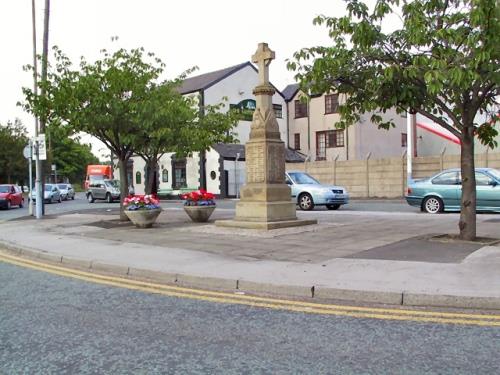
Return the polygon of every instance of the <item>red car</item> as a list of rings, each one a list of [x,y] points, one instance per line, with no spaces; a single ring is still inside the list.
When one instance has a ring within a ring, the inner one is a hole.
[[[7,210],[11,208],[11,206],[17,206],[22,209],[24,203],[24,199],[22,195],[22,191],[20,187],[16,185],[8,184],[0,185],[0,208],[6,208]]]

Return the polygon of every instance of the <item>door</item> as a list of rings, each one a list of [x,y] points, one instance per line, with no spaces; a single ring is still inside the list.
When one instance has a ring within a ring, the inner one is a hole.
[[[480,209],[484,210],[488,209],[497,208],[500,206],[500,188],[498,184],[492,178],[486,174],[482,172],[475,172],[476,186],[476,206],[478,210]]]
[[[106,194],[106,190],[104,182],[95,182],[94,187],[92,190],[92,191],[94,198],[99,199],[104,199]]]
[[[442,197],[445,208],[450,208],[456,209],[460,207],[461,189],[459,175],[458,171],[448,171],[450,172],[445,172],[435,177],[432,181],[432,190],[438,195]]]
[[[297,191],[298,190],[296,186],[289,177],[288,175],[285,175],[285,183],[290,187],[291,191],[291,196],[292,198],[296,198],[297,194],[298,194]]]
[[[178,189],[185,188],[187,187],[186,172],[186,162],[184,161],[175,161],[173,164],[173,189]]]
[[[22,201],[22,195],[21,191],[19,187],[13,187],[11,188],[12,196],[12,205],[20,205]]]

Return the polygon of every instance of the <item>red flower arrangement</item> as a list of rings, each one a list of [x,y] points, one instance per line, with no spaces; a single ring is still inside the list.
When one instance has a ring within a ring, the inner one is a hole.
[[[144,210],[150,210],[160,208],[159,201],[157,198],[152,195],[132,195],[134,196],[129,196],[124,199],[124,205],[125,209],[129,211]]]
[[[214,194],[208,192],[202,189],[190,192],[185,194],[179,194],[180,199],[184,200],[184,206],[215,206],[215,198]]]

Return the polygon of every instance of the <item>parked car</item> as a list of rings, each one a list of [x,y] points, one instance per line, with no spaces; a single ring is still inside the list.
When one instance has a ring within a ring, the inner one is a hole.
[[[20,187],[16,185],[10,184],[2,184],[0,187],[0,208],[4,208],[8,210],[13,206],[17,206],[20,208],[22,208],[24,204],[24,199],[22,195],[22,191]]]
[[[462,190],[461,181],[461,173],[460,169],[450,169],[441,172],[429,178],[423,180],[415,181],[408,186],[407,194],[405,197],[408,204],[412,206],[420,207],[422,211],[434,214],[445,211],[460,211]],[[500,212],[500,171],[492,168],[477,168],[475,171],[476,185],[476,211],[485,211]]]
[[[61,204],[62,200],[61,192],[56,184],[45,184],[44,187],[44,202],[47,203],[59,202]],[[36,202],[37,193],[35,189],[33,190],[32,191],[32,196],[33,202]]]
[[[111,203],[115,200],[120,200],[120,187],[119,180],[102,180],[100,181],[95,181],[91,182],[87,191],[86,196],[89,203],[93,203],[96,199],[105,200],[109,203]]]
[[[285,173],[285,177],[286,183],[290,186],[291,190],[292,199],[295,199],[301,210],[312,210],[315,206],[324,205],[330,210],[337,210],[340,206],[349,203],[349,195],[347,191],[344,187],[331,185],[326,185],[322,184],[306,173],[299,171],[290,171]]]
[[[71,184],[63,183],[65,184],[59,184],[57,185],[61,192],[61,196],[63,200],[66,200],[70,199],[74,200],[75,198],[75,192]]]

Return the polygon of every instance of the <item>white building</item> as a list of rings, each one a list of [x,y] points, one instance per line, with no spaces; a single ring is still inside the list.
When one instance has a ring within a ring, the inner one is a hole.
[[[235,66],[189,78],[182,83],[179,91],[184,95],[197,95],[200,106],[221,104],[226,99],[224,111],[234,108],[239,108],[242,112],[244,119],[239,122],[234,130],[239,143],[234,145],[214,145],[206,154],[205,172],[206,176],[206,190],[222,197],[237,196],[239,189],[245,182],[245,172],[244,145],[249,138],[252,115],[255,105],[254,87],[258,85],[258,71],[249,61]],[[174,154],[168,152],[159,159],[158,177],[159,183],[158,190],[160,194],[171,194],[175,195],[184,191],[198,190],[201,186],[200,171],[201,171],[200,158],[197,153],[188,158],[176,159]],[[277,88],[272,100],[282,139],[287,147],[287,114],[285,98]],[[144,194],[144,186],[145,162],[139,157],[133,157],[133,183],[136,194]],[[298,153],[287,150],[287,162],[300,161],[305,160]]]

